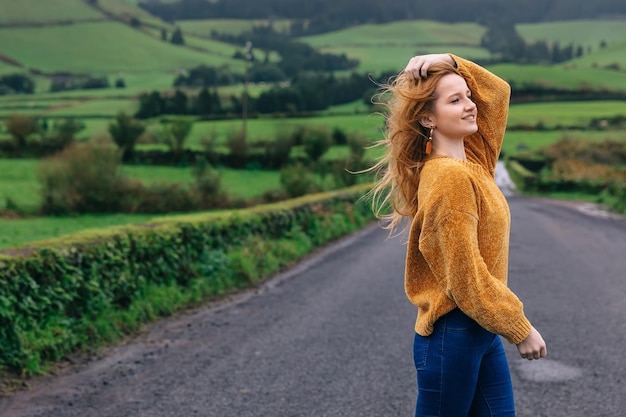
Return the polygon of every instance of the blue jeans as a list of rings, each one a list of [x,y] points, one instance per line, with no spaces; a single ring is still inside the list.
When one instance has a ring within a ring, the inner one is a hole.
[[[415,417],[515,417],[513,393],[507,359],[499,336],[487,331],[457,308],[436,321],[433,334],[425,337],[416,334],[414,342],[414,359],[417,372],[418,392]]]

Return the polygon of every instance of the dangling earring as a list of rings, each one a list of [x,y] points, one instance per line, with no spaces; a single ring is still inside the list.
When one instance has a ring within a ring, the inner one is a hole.
[[[432,137],[434,129],[434,127],[431,127],[430,129],[429,136],[426,143],[425,150],[425,154],[428,155],[431,153],[432,149]]]

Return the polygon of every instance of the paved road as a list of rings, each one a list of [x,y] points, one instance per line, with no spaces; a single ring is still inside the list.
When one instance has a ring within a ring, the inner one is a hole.
[[[178,416],[243,417],[350,416],[391,417],[412,415],[415,392],[412,346],[414,310],[405,299],[402,283],[404,248],[402,239],[386,240],[385,232],[372,227],[331,247],[263,287],[225,303],[159,323],[135,341],[109,351],[106,356],[56,378],[42,379],[28,391],[0,401],[1,417],[45,416],[152,417]],[[571,204],[509,196],[513,220],[510,267],[510,285],[525,303],[527,314],[549,343],[549,358],[534,363],[517,358],[515,346],[506,345],[513,374],[519,417],[623,417],[626,413],[624,348],[626,339],[626,219],[605,217],[584,211]]]

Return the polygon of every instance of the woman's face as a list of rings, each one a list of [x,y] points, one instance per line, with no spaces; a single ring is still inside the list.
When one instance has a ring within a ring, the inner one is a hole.
[[[471,99],[471,93],[464,78],[456,74],[449,74],[442,77],[439,81],[435,91],[435,99],[430,119],[436,129],[438,135],[442,135],[450,139],[457,139],[461,140],[465,137],[478,131],[477,120],[477,108],[475,104]]]

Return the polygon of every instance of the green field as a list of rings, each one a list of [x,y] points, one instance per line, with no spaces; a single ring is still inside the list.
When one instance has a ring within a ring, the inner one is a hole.
[[[420,20],[403,21],[381,24],[366,24],[325,34],[299,38],[300,40],[318,48],[334,46],[343,46],[347,47],[363,45],[368,46],[384,46],[407,45],[415,47],[425,45],[451,45],[455,44],[467,46],[478,46],[481,38],[485,31],[485,27],[472,23],[456,23],[452,24]]]
[[[364,109],[363,104],[359,101],[329,109],[324,116],[305,118],[269,118],[249,119],[247,123],[248,139],[251,143],[262,140],[271,140],[281,131],[294,129],[301,126],[324,126],[330,129],[338,128],[348,132],[356,132],[372,140],[380,139],[383,126],[383,119],[381,115],[367,113]],[[607,118],[626,113],[626,101],[590,101],[588,102],[564,102],[517,104],[511,105],[508,123],[510,127],[519,126],[535,126],[541,122],[545,127],[564,126],[586,127],[593,118]],[[215,136],[218,144],[224,145],[231,134],[242,129],[243,125],[241,120],[228,120],[204,121],[195,122],[185,146],[192,149],[202,149],[202,139]],[[124,100],[89,101],[75,107],[63,108],[51,113],[58,116],[95,113],[112,116],[119,110],[125,110],[130,112],[133,108],[134,102]],[[78,133],[78,138],[85,139],[95,137],[108,136],[108,127],[112,120],[100,118],[79,119],[86,124],[86,129]],[[147,122],[147,131],[155,137],[163,130],[161,125],[156,119]],[[13,112],[4,109],[0,103],[0,114]],[[8,138],[8,133],[1,133],[0,137]],[[39,113],[39,109],[32,109],[28,112]]]
[[[138,1],[130,0],[97,0],[100,7],[108,12],[120,17],[125,18],[129,16],[133,16],[139,19],[143,23],[154,25],[168,29],[174,29],[173,25],[167,23],[160,19],[153,16],[138,6]]]
[[[438,22],[417,20],[379,24],[368,24],[324,34],[300,38],[300,40],[327,53],[341,54],[345,53],[348,57],[360,60],[358,71],[365,72],[398,71],[402,69],[411,56],[422,53],[435,53],[448,52],[476,59],[490,57],[489,52],[480,47],[480,38],[485,33],[485,28],[473,23],[467,23],[447,24]]]
[[[610,117],[620,115],[626,115],[626,101],[599,101],[595,102],[567,102],[516,104],[511,106],[508,121],[509,126],[531,125],[535,125],[540,122],[549,127],[553,127],[558,125],[565,126],[577,126],[584,127],[594,118]]]
[[[49,2],[54,4],[54,7],[34,7],[31,2],[23,0],[0,0],[0,24],[40,23],[47,22],[89,19],[103,18],[102,14],[90,7],[81,0],[49,0]]]
[[[112,117],[122,110],[128,114],[135,114],[138,104],[136,100],[113,99],[99,100],[95,100],[62,100],[50,102],[48,101],[33,101],[16,105],[12,105],[0,104],[0,117],[4,117],[10,114],[15,113],[26,114],[43,117],[49,116],[60,117],[72,117],[105,116]]]
[[[621,91],[626,90],[626,76],[620,72],[594,68],[586,68],[573,62],[562,66],[527,65],[503,64],[492,65],[488,67],[491,71],[510,82],[514,82],[520,85],[526,83],[537,84],[549,87],[557,87],[569,89],[584,88],[591,88],[597,90],[616,90]]]
[[[202,65],[227,66],[233,72],[243,72],[245,63],[231,57],[244,46],[229,45],[208,39],[212,31],[235,34],[267,21],[211,20],[175,22],[185,31],[186,47],[176,46],[160,40],[160,28],[166,28],[169,35],[175,26],[153,17],[137,6],[139,0],[99,0],[100,6],[123,20],[133,16],[150,25],[136,29],[105,16],[81,0],[54,0],[54,8],[34,8],[22,0],[0,0],[0,24],[39,23],[50,22],[48,27],[0,27],[1,53],[22,63],[24,67],[48,71],[84,72],[95,75],[106,75],[113,86],[117,78],[123,78],[127,87],[49,93],[50,79],[36,75],[37,94],[0,96],[0,119],[16,112],[53,118],[78,117],[87,127],[76,136],[83,140],[105,136],[113,116],[120,111],[135,113],[138,95],[149,90],[173,91],[172,82],[181,69]],[[585,46],[585,55],[564,64],[550,66],[499,64],[488,67],[495,73],[518,86],[527,83],[570,89],[626,90],[626,26],[623,20],[580,21],[517,25],[520,34],[529,44],[538,40]],[[361,60],[357,71],[375,75],[382,71],[399,71],[414,54],[449,52],[471,59],[487,59],[491,55],[479,45],[486,28],[473,23],[453,24],[417,20],[378,24],[361,25],[330,33],[298,39],[326,52],[342,54]],[[594,132],[581,130],[593,119],[626,114],[626,101],[591,101],[578,102],[517,104],[510,107],[509,126],[577,127],[572,131],[508,131],[502,148],[506,156],[554,143],[567,135],[581,140],[626,139],[624,132]],[[374,113],[360,100],[327,109],[315,118],[252,118],[247,123],[249,141],[272,140],[281,131],[305,125],[316,125],[356,132],[374,141],[382,138],[383,118]],[[0,248],[23,242],[55,236],[85,228],[145,221],[152,216],[83,216],[69,219],[39,218],[20,220],[0,219]],[[36,178],[37,160],[0,160],[0,208],[6,203],[6,197],[26,212],[35,212],[39,204],[39,187]],[[233,196],[248,198],[259,196],[264,190],[280,188],[278,172],[221,169],[223,184]],[[185,146],[200,150],[203,138],[216,136],[218,145],[223,147],[231,134],[243,128],[242,120],[196,121]],[[191,182],[190,168],[124,166],[126,175],[147,182]],[[165,148],[163,144],[153,143],[162,128],[159,119],[146,120],[148,134],[138,148]],[[324,159],[340,159],[348,156],[347,146],[335,146],[325,155]],[[242,93],[242,85],[220,87],[219,92],[224,98]],[[0,61],[0,75],[27,71]],[[249,85],[248,92],[257,97],[268,85]],[[366,158],[373,159],[381,155],[382,148],[367,150]],[[288,28],[289,21],[273,21],[278,31]],[[59,20],[77,20],[74,25],[59,25]],[[604,68],[615,63],[621,66],[621,72]],[[269,60],[276,62],[281,58],[273,51]],[[264,59],[264,51],[256,49],[257,58]],[[5,140],[9,135],[2,130],[0,137]],[[295,148],[294,155],[302,154],[302,149]],[[602,40],[609,45],[599,49]]]
[[[135,215],[113,214],[111,215],[87,215],[72,217],[39,217],[33,218],[11,219],[0,218],[0,249],[14,247],[29,242],[51,238],[91,228],[96,228],[145,222],[156,216],[154,215]]]
[[[40,161],[32,159],[0,159],[0,197],[4,206],[6,199],[10,198],[17,206],[29,212],[35,212],[40,200],[39,196],[40,188],[37,178],[37,171]],[[222,183],[226,191],[235,197],[246,198],[259,197],[264,191],[280,188],[279,175],[278,171],[265,171],[220,169],[222,176]],[[165,182],[188,183],[193,181],[191,168],[187,167],[182,168],[159,166],[124,166],[123,170],[126,176],[130,178],[138,179],[145,183]]]
[[[623,78],[626,67],[626,40],[621,40],[623,41],[611,44],[605,48],[598,51],[590,55],[584,56],[573,61],[572,62],[577,65],[585,65],[592,68],[598,66],[610,66],[617,65],[621,70],[619,73]]]
[[[236,35],[243,32],[252,30],[253,27],[268,24],[268,20],[259,20],[251,19],[247,20],[237,19],[207,19],[203,20],[184,20],[177,22],[184,31],[206,37],[210,36],[213,30],[220,33]],[[283,31],[288,29],[290,24],[290,20],[271,20],[271,23],[276,31]]]
[[[553,126],[559,124],[566,126],[587,126],[591,119],[626,114],[626,102],[622,101],[569,102],[518,104],[510,106],[509,119],[509,126],[520,125],[535,125],[540,122],[548,126]],[[302,125],[325,126],[331,129],[336,127],[348,132],[357,132],[373,140],[377,140],[381,137],[383,125],[383,117],[376,114],[360,113],[358,114],[341,114],[308,118],[278,119],[252,119],[248,121],[249,140],[253,141],[260,139],[270,139],[275,136],[277,131],[284,129],[289,130]],[[225,143],[228,133],[241,129],[242,124],[241,120],[221,120],[219,121],[199,122],[195,123],[187,143],[189,147],[196,148],[200,146],[201,139],[216,133],[218,143]],[[156,130],[158,125],[153,125]]]
[[[510,130],[506,132],[502,148],[502,152],[506,157],[518,154],[527,150],[534,150],[542,148],[566,138],[584,141],[598,141],[613,140],[626,142],[626,133],[619,131],[583,131],[579,130],[553,131],[512,131]]]
[[[230,65],[238,70],[244,64],[225,56],[196,51],[151,38],[123,24],[115,22],[103,22],[99,23],[84,23],[62,26],[27,28],[0,28],[0,38],[8,40],[3,45],[2,53],[30,67],[45,71],[65,71],[104,74],[155,72],[168,72],[172,74],[179,68],[192,67],[202,64],[215,66]]]
[[[616,19],[612,20],[581,20],[525,24],[517,24],[516,27],[521,37],[527,42],[532,43],[537,41],[558,42],[562,47],[569,44],[584,46],[585,52],[589,46],[594,51],[599,48],[600,42],[604,41],[610,44],[622,42],[626,39],[626,21],[623,19]]]

